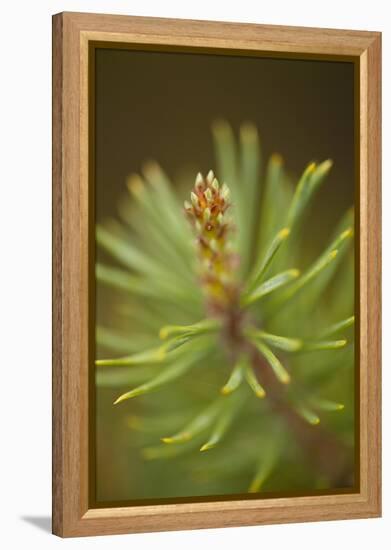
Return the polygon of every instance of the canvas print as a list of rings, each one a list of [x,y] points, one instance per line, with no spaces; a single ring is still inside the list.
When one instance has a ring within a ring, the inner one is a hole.
[[[95,124],[93,145],[95,212],[95,283],[92,399],[94,403],[91,423],[95,505],[134,504],[353,492],[358,485],[357,434],[357,362],[355,358],[355,257],[356,149],[354,64],[341,61],[135,50],[97,47],[93,85]]]

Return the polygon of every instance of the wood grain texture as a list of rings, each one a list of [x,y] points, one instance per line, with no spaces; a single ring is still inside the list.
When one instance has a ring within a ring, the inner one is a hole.
[[[380,294],[380,250],[381,134],[380,125],[381,33],[164,19],[71,13],[64,13],[53,16],[53,532],[60,536],[74,536],[264,524],[273,523],[375,517],[380,515],[381,506],[380,361],[380,329],[381,325]],[[221,53],[234,49],[254,54],[261,52],[331,56],[346,56],[359,61],[360,116],[360,259],[359,270],[360,292],[360,382],[359,386],[360,424],[360,493],[354,494],[177,504],[99,509],[88,509],[88,364],[88,309],[89,292],[88,277],[90,262],[88,243],[89,232],[88,143],[88,43],[95,41],[179,47],[213,48]]]
[[[62,397],[61,393],[62,384],[61,380],[62,374],[62,282],[63,274],[62,251],[62,118],[62,18],[58,17],[53,19],[53,40],[52,49],[53,69],[52,133],[53,145],[52,168],[52,244],[53,248],[52,263],[52,320],[53,326],[52,355],[52,439],[53,443],[52,470],[52,502],[53,532],[62,533],[62,515],[56,511],[63,508],[63,476],[62,443]]]
[[[367,227],[367,253],[363,259],[367,266],[367,294],[366,298],[367,308],[366,329],[368,336],[368,351],[366,369],[368,394],[366,399],[368,423],[368,462],[366,476],[368,483],[368,498],[380,511],[381,507],[381,361],[381,37],[372,43],[367,51],[367,158],[367,209],[365,215],[365,220]]]

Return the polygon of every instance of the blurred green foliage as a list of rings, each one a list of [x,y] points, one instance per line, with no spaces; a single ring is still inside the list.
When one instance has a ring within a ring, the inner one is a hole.
[[[217,174],[229,187],[231,204],[225,224],[232,226],[229,243],[240,259],[237,276],[239,299],[231,308],[239,320],[233,340],[229,336],[225,314],[211,315],[201,280],[194,231],[185,216],[178,192],[158,164],[151,162],[145,165],[141,175],[132,175],[128,182],[129,193],[120,203],[118,216],[97,227],[98,262],[97,266],[96,389],[97,501],[108,501],[226,495],[249,492],[284,493],[353,487],[355,466],[354,413],[355,402],[354,347],[354,291],[353,210],[346,212],[325,247],[314,250],[305,244],[309,231],[316,243],[317,228],[307,222],[315,192],[326,181],[333,162],[309,163],[296,184],[286,173],[281,157],[273,154],[264,167],[257,130],[252,124],[243,124],[237,137],[225,120],[213,124]]]

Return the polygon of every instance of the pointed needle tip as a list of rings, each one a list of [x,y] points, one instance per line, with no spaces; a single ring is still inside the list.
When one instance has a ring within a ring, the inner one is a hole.
[[[336,347],[340,348],[345,347],[347,343],[347,339],[341,339],[343,340],[338,340],[336,343]]]
[[[113,405],[115,405],[119,403],[124,400],[124,398],[122,395],[118,397],[113,403]]]
[[[159,338],[162,340],[166,339],[168,335],[168,329],[166,327],[162,327],[159,331]]]
[[[273,153],[271,156],[271,162],[272,162],[277,165],[281,165],[283,164],[283,160],[282,156],[278,153]]]
[[[284,227],[279,233],[279,237],[282,239],[284,239],[288,237],[291,231],[292,230],[288,227]]]

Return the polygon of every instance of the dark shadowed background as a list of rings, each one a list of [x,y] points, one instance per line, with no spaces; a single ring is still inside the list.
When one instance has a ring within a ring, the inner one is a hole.
[[[123,193],[126,177],[132,172],[137,172],[144,161],[152,158],[158,161],[174,181],[184,173],[207,172],[214,164],[210,123],[217,118],[226,118],[236,130],[243,121],[253,121],[259,129],[265,160],[272,152],[278,152],[284,157],[287,170],[298,176],[309,161],[333,158],[334,166],[325,188],[316,196],[321,216],[325,199],[336,204],[330,218],[330,210],[323,230],[328,231],[341,213],[353,202],[354,186],[354,64],[346,62],[279,59],[164,52],[150,52],[109,49],[96,49],[96,221],[115,214],[118,201]]]

